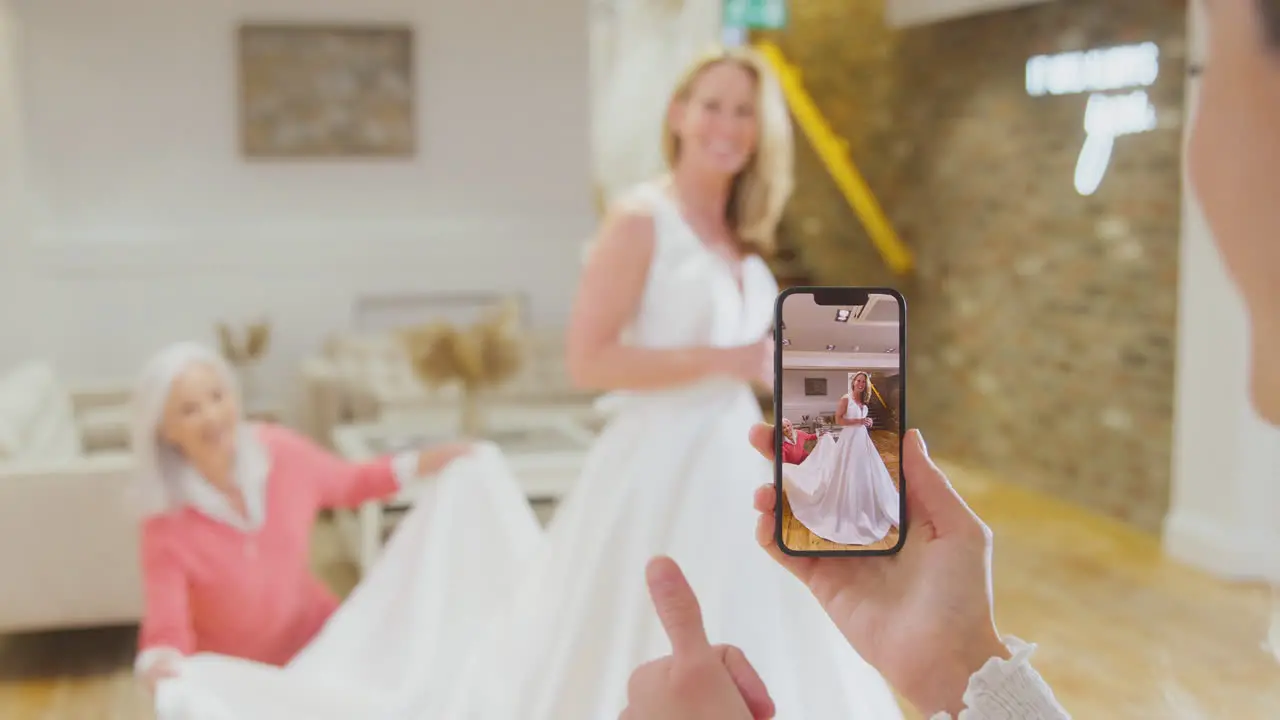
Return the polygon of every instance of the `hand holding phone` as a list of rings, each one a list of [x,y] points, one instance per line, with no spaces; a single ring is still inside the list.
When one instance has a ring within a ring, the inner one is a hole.
[[[834,287],[797,287],[781,292],[775,307],[776,351],[774,355],[775,441],[775,485],[780,501],[776,504],[779,549],[793,555],[884,555],[899,551],[905,539],[903,480],[899,471],[905,403],[905,301],[897,291],[886,288]],[[796,462],[797,452],[783,453],[781,428],[789,418],[830,417],[835,442],[817,443]]]

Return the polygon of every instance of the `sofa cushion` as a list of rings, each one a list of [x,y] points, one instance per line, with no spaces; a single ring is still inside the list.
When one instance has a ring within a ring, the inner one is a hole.
[[[30,362],[19,367],[0,379],[0,460],[21,461],[63,460],[80,456],[83,452],[82,442],[70,393],[59,382],[51,366],[46,363]]]

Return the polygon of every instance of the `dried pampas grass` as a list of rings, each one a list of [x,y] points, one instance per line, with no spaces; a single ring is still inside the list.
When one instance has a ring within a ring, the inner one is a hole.
[[[272,329],[268,320],[261,320],[247,325],[241,334],[243,339],[237,339],[236,334],[227,323],[219,322],[216,327],[221,354],[228,362],[237,367],[254,363],[262,359],[269,351]]]
[[[511,300],[470,327],[464,328],[441,322],[402,331],[401,338],[416,376],[425,384],[435,387],[451,382],[458,382],[464,390],[463,425],[468,434],[479,433],[478,393],[507,381],[519,371],[525,361],[525,342],[519,328],[519,307],[517,301]]]

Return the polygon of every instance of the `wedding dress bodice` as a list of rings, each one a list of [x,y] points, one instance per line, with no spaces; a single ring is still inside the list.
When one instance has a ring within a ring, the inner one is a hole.
[[[653,255],[641,303],[625,337],[627,342],[644,347],[669,348],[746,345],[764,339],[772,323],[773,305],[779,288],[766,263],[756,254],[746,257],[737,268],[707,247],[684,219],[671,196],[658,183],[648,183],[635,190],[652,210],[655,234]]]
[[[862,419],[867,417],[869,410],[869,406],[857,403],[852,397],[846,396],[848,402],[845,414],[845,419]]]

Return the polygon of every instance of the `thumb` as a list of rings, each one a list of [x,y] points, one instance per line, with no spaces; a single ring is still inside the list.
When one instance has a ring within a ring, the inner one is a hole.
[[[753,720],[768,720],[774,717],[776,709],[767,688],[757,672],[740,649],[734,646],[720,646],[723,664],[729,673],[752,714]]]
[[[903,467],[909,511],[919,520],[931,522],[942,533],[953,532],[980,521],[956,491],[946,476],[929,457],[927,447],[919,430],[913,429],[908,432],[904,446]]]
[[[664,629],[672,645],[672,655],[677,658],[711,649],[704,628],[699,602],[678,565],[670,557],[658,557],[651,560],[646,570],[646,578],[651,598]]]

